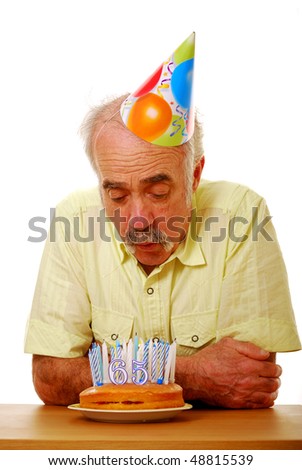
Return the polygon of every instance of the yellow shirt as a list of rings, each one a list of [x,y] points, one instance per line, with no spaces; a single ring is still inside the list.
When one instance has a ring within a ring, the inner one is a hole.
[[[154,337],[177,341],[178,354],[187,355],[206,345],[217,341],[225,336],[252,342],[272,352],[296,350],[301,348],[291,304],[286,271],[276,236],[265,201],[253,191],[235,183],[202,181],[193,198],[193,213],[190,230],[185,240],[165,263],[155,268],[148,277],[119,239],[112,223],[106,220],[97,188],[72,194],[57,206],[43,254],[30,317],[28,321],[25,342],[25,352],[60,357],[77,357],[85,354],[93,339],[113,344],[118,337],[120,341],[127,340],[136,333],[145,340]]]

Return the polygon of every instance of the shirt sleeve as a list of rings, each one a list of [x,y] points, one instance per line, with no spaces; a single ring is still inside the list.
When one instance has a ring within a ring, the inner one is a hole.
[[[287,274],[280,248],[270,215],[265,201],[253,192],[248,190],[242,199],[237,210],[230,219],[227,249],[220,304],[218,315],[218,323],[217,340],[225,336],[230,336],[240,340],[253,342],[259,346],[272,352],[292,351],[302,349],[298,334],[291,302]]]
[[[92,341],[91,320],[91,309],[89,296],[87,292],[81,245],[75,238],[73,233],[74,217],[70,203],[65,201],[57,207],[51,223],[39,270],[30,316],[27,322],[25,338],[25,352],[29,353],[59,357],[76,357],[85,355]],[[81,220],[80,213],[76,215]]]

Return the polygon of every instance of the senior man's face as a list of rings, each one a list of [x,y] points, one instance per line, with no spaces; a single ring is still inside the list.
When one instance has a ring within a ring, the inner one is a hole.
[[[192,203],[188,203],[188,194],[195,190],[199,181],[201,169],[197,168],[194,174],[192,188],[186,188],[186,171],[184,151],[182,147],[161,147],[147,143],[133,135],[128,130],[111,129],[97,141],[96,150],[96,157],[99,170],[101,193],[106,213],[113,221],[121,237],[148,274],[154,267],[164,262],[184,239],[188,229]]]

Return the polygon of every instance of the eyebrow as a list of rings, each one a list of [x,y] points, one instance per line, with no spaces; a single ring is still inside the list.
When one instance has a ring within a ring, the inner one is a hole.
[[[147,184],[151,184],[160,182],[165,181],[171,182],[173,180],[172,179],[168,174],[164,173],[160,173],[153,176],[141,179],[139,183]],[[102,184],[103,189],[104,189],[127,188],[127,184],[124,182],[120,181],[113,181],[107,180],[105,179]]]
[[[162,181],[166,181],[171,182],[172,180],[172,179],[168,174],[164,173],[159,173],[159,174],[149,177],[142,179],[141,182],[146,184],[162,182]]]
[[[109,189],[122,188],[126,188],[127,186],[127,184],[123,182],[115,182],[108,180],[104,180],[102,184],[103,189]]]

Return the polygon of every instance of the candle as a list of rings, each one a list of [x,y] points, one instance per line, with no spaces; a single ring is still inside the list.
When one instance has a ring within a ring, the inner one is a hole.
[[[122,360],[122,350],[120,342],[117,339],[116,341],[116,358]],[[122,381],[122,374],[120,372],[116,372],[115,375],[115,380],[118,382],[116,383],[121,383]]]
[[[126,364],[126,371],[128,375],[128,383],[131,383],[132,381],[132,369],[133,351],[133,343],[132,339],[130,339],[127,346]]]
[[[114,360],[116,357],[116,351],[115,346],[111,345],[110,348],[110,361]]]
[[[176,342],[175,339],[171,346],[172,352],[172,356],[170,372],[170,376],[169,378],[171,383],[174,383],[175,381],[175,376],[176,358]]]
[[[96,364],[96,385],[102,385],[103,380],[102,373],[102,359],[100,349],[100,345],[95,343],[95,347],[93,349],[94,356],[94,360]]]
[[[101,349],[99,344],[97,344],[97,349],[96,347],[97,355],[97,359],[99,366],[100,382],[100,386],[103,382],[103,365],[102,358]]]
[[[97,384],[96,383],[96,379],[94,367],[93,363],[93,359],[92,352],[89,348],[88,354],[90,366],[90,368],[92,379],[93,385]]]
[[[140,383],[144,380],[145,376],[144,372],[141,370],[145,368],[143,361],[144,345],[144,344],[140,338],[140,340],[138,350],[137,359],[138,365],[137,363],[138,368],[137,377],[138,382]]]
[[[164,383],[167,384],[169,383],[169,378],[171,365],[173,352],[171,346],[169,346],[168,356],[165,369],[164,379]]]
[[[148,361],[149,351],[149,347],[150,339],[144,343],[143,359],[142,361],[143,363],[145,368],[148,369]]]
[[[159,369],[157,381],[158,384],[162,384],[163,383],[164,375],[165,356],[165,343],[161,340],[158,346],[159,348]]]
[[[138,346],[138,337],[137,333],[135,333],[134,342],[134,360],[137,360]]]
[[[139,344],[138,348],[137,357],[137,361],[141,363],[143,362],[143,345],[141,344]]]
[[[158,347],[157,349],[158,344],[158,340],[156,339],[155,339],[153,344],[152,353],[151,375],[151,382],[156,382],[157,380],[157,370],[158,352]]]
[[[149,379],[151,382],[151,378],[152,360],[152,353],[153,343],[152,339],[149,340],[148,357],[148,368],[147,370]]]
[[[100,358],[99,351],[99,347],[100,346],[95,343],[93,343],[91,348],[88,353],[89,360],[93,383],[93,385],[102,385],[102,374]]]
[[[104,383],[108,383],[110,382],[109,378],[108,367],[109,369],[108,352],[107,346],[105,340],[103,340],[102,347],[102,351],[103,369],[103,381]]]
[[[125,340],[123,341],[122,350],[122,359],[125,363],[127,360],[127,344]]]

